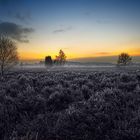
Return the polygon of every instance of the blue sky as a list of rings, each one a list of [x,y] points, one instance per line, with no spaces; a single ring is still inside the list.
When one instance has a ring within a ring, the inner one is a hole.
[[[22,59],[40,59],[45,57],[45,55],[52,55],[54,58],[59,49],[63,49],[67,54],[68,58],[88,57],[105,56],[117,55],[122,52],[127,52],[133,55],[139,55],[138,51],[140,50],[140,27],[139,29],[140,21],[140,0],[0,0],[0,32],[4,34],[4,32],[17,42],[19,48],[19,52]]]

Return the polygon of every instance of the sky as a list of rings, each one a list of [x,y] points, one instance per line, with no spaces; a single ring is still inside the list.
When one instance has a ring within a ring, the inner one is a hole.
[[[67,55],[67,59],[80,58],[102,57],[109,56],[116,56],[122,52],[126,52],[133,56],[140,56],[140,0],[0,0],[0,33],[8,36],[17,43],[20,59],[24,60],[35,59],[44,59],[45,56],[50,55],[54,58],[58,53],[61,48]]]

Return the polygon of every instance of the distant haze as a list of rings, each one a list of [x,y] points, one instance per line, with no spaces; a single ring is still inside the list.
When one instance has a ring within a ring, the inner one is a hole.
[[[106,56],[102,57],[89,57],[79,58],[67,59],[67,61],[74,62],[86,62],[84,63],[88,62],[92,62],[95,63],[93,62],[98,63],[116,63],[118,58],[118,56]],[[27,63],[38,63],[42,61],[44,61],[44,59],[37,59],[31,60],[25,59],[27,60],[21,60],[22,62]],[[132,62],[136,63],[140,63],[140,56],[132,56]]]
[[[94,57],[80,58],[70,59],[70,61],[83,62],[102,62],[105,63],[103,62],[108,63],[116,63],[118,58],[118,56],[106,56],[104,57]],[[132,61],[135,62],[140,62],[140,56],[132,56]]]

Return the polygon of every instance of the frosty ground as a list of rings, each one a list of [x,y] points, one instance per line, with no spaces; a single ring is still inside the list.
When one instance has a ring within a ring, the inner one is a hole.
[[[65,66],[63,67],[50,67],[52,68],[38,67],[35,68],[31,67],[27,67],[17,68],[9,72],[5,77],[6,78],[0,80],[0,140],[5,140],[76,140],[136,140],[140,139],[140,72],[139,67],[114,67],[116,66],[108,67],[103,66],[97,67],[81,67]]]

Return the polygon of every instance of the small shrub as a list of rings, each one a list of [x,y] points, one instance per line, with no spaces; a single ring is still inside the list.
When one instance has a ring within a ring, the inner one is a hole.
[[[83,85],[81,91],[82,89],[82,93],[84,97],[86,100],[90,98],[91,93],[89,89],[86,85]]]
[[[2,80],[0,80],[0,139],[11,140],[15,139],[20,140],[32,139],[43,140],[89,140],[117,140],[130,139],[136,140],[140,138],[139,125],[140,107],[140,94],[139,71],[123,72],[120,71],[116,72],[99,72],[83,71],[77,70],[76,72],[72,70],[68,71],[61,71],[57,71],[37,72],[14,72],[10,73]]]
[[[68,106],[72,101],[72,97],[66,93],[62,93],[55,91],[57,92],[52,93],[49,97],[48,103],[49,109],[51,109],[53,111],[59,111],[67,108]]]

